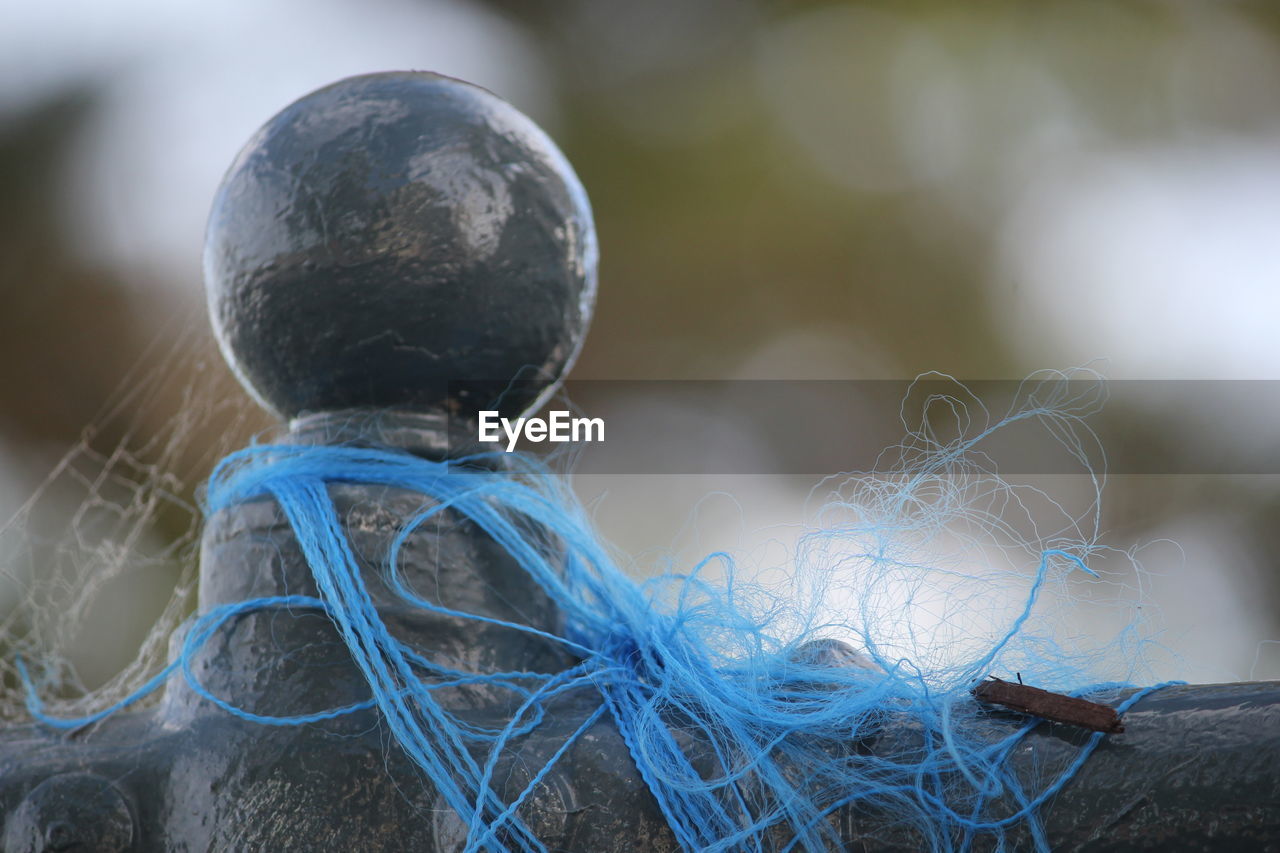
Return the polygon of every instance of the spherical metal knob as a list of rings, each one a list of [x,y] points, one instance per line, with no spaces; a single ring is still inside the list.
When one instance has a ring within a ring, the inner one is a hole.
[[[238,155],[215,196],[207,233],[204,266],[209,308],[221,350],[244,385],[264,406],[282,416],[358,408],[393,408],[458,416],[488,408],[515,415],[543,399],[577,357],[595,300],[597,245],[587,195],[563,154],[530,119],[486,90],[434,73],[394,72],[348,78],[301,98],[267,122]]]

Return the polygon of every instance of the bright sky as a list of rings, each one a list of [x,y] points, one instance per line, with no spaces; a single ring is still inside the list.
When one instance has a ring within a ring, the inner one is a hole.
[[[1280,344],[1275,331],[1280,312],[1280,127],[1273,138],[1210,139],[1203,142],[1089,157],[1041,176],[1010,209],[1002,236],[1001,273],[1013,286],[1008,304],[1011,329],[1024,349],[1054,352],[1067,363],[1082,363],[1105,353],[1110,363],[1104,370],[1111,378],[1280,379]]]

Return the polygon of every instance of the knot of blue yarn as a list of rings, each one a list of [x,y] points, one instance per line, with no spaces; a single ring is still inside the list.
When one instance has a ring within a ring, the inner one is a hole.
[[[601,639],[597,648],[600,660],[608,662],[608,669],[626,673],[626,677],[641,683],[655,683],[661,678],[662,664],[660,656],[651,649],[643,648],[632,633],[616,629]]]

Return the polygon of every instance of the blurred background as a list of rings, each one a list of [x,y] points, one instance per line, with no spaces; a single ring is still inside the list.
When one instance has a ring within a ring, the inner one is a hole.
[[[600,298],[593,330],[574,375],[581,379],[903,379],[933,369],[964,379],[1019,379],[1036,369],[1088,365],[1115,379],[1280,380],[1280,10],[1266,2],[767,2],[763,0],[114,0],[0,1],[0,519],[11,518],[0,603],[10,631],[23,631],[25,589],[69,543],[101,560],[103,535],[129,540],[124,581],[81,591],[83,616],[64,640],[87,685],[98,684],[131,657],[188,562],[194,490],[215,457],[267,425],[228,378],[204,327],[200,267],[203,221],[221,172],[261,122],[304,93],[349,74],[396,68],[430,69],[485,85],[532,116],[561,144],[593,198],[602,249]],[[1125,471],[1125,453],[1170,458],[1209,447],[1245,474],[1115,475],[1107,487],[1100,528],[1121,549],[1148,541],[1141,592],[1164,613],[1164,641],[1177,656],[1160,674],[1198,681],[1280,677],[1280,489],[1276,399],[1209,414],[1180,400],[1177,382],[1116,402],[1102,415],[1128,438],[1109,452],[1114,470]],[[802,524],[811,477],[644,478],[581,478],[603,529],[644,570],[719,546],[750,553],[787,539],[783,531]]]

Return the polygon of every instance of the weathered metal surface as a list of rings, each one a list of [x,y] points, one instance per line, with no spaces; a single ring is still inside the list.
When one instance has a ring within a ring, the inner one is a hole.
[[[306,411],[395,406],[428,412],[495,408],[516,414],[534,401],[520,387],[493,406],[467,383],[510,379],[555,380],[570,365],[583,339],[596,294],[596,239],[588,198],[568,162],[542,130],[515,108],[481,88],[431,73],[401,72],[351,77],[304,97],[271,119],[240,152],[215,196],[208,227],[204,264],[210,312],[222,350],[245,385],[266,407],[287,418]]]
[[[463,84],[431,75],[393,74],[355,78],[302,100],[271,121],[236,161],[214,207],[209,246],[210,304],[224,349],[255,395],[281,414],[318,413],[294,420],[291,441],[387,444],[437,459],[464,446],[451,418],[477,402],[442,390],[447,380],[508,378],[534,367],[547,385],[558,379],[581,343],[594,291],[594,238],[584,195],[550,143],[510,107]],[[370,710],[304,726],[266,726],[229,715],[174,677],[157,707],[115,715],[70,734],[31,724],[0,732],[0,791],[5,851],[52,850],[463,850],[466,831]],[[1280,683],[1169,688],[1145,699],[1125,715],[1125,733],[1108,737],[1078,775],[1043,812],[1050,842],[1061,850],[1264,850],[1280,844]],[[244,613],[213,637],[194,662],[195,675],[218,697],[259,714],[302,714],[363,701],[368,689],[329,620],[316,612],[276,610]],[[518,813],[550,850],[671,852],[676,842],[607,715],[573,745]],[[573,664],[562,649],[511,631],[408,608],[388,591],[379,569],[391,538],[425,498],[402,490],[349,485],[332,490],[378,610],[394,634],[441,663],[474,670],[564,669]],[[401,571],[420,595],[450,607],[557,630],[561,615],[504,552],[466,521],[446,512],[415,530],[401,556]],[[199,609],[261,596],[315,593],[311,574],[280,511],[268,500],[229,508],[210,519],[204,532]],[[562,697],[493,774],[500,796],[512,798],[601,701],[586,689]],[[1076,756],[1084,732],[1046,723],[1033,730],[1010,760],[1029,791],[1037,789]],[[849,850],[917,850],[923,839],[850,807],[831,815]],[[502,720],[511,702],[490,687],[471,684],[437,694],[451,710],[477,723]],[[917,730],[888,716],[876,735],[846,748],[883,754],[914,747]],[[868,666],[853,650],[828,644],[805,653],[834,666]],[[995,738],[1023,724],[1017,715],[993,711],[982,718]],[[705,752],[696,738],[673,722],[673,733],[697,765]],[[1021,829],[1007,838],[1015,850],[1031,841]],[[518,410],[537,394],[501,405]]]
[[[16,853],[37,853],[44,850],[57,851],[91,850],[100,853],[117,853],[130,849],[134,839],[134,819],[125,798],[112,782],[100,776],[74,772],[51,776],[32,789],[7,818],[4,833],[4,849]]]

